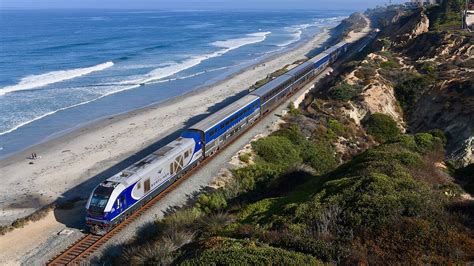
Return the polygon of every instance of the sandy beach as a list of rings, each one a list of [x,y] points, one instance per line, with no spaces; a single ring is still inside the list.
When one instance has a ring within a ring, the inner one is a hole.
[[[1,177],[4,184],[0,188],[0,224],[5,225],[18,218],[23,217],[48,204],[62,198],[87,198],[92,188],[104,179],[176,137],[178,131],[200,120],[207,114],[220,108],[226,103],[246,93],[250,86],[270,73],[292,62],[304,58],[306,53],[328,40],[330,33],[326,30],[304,44],[292,50],[269,59],[265,62],[246,69],[224,81],[209,87],[203,88],[168,101],[114,117],[109,117],[76,130],[72,132],[9,157],[0,161]],[[34,151],[41,158],[36,160],[28,159]]]

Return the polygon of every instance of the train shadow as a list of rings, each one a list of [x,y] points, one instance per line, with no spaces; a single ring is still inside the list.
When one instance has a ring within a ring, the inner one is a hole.
[[[57,206],[66,206],[72,203],[73,201],[75,212],[65,211],[65,208],[55,208],[54,212],[55,218],[58,222],[63,224],[69,228],[74,228],[82,230],[86,229],[84,221],[85,221],[85,206],[88,198],[94,187],[104,180],[118,173],[138,160],[142,159],[156,150],[164,146],[179,137],[183,130],[198,122],[231,103],[248,94],[248,91],[244,91],[219,102],[208,108],[207,113],[194,116],[187,120],[182,126],[172,133],[167,135],[145,148],[128,157],[109,168],[91,177],[82,183],[71,189],[63,193],[54,203]],[[80,215],[80,217],[73,218],[72,215]]]

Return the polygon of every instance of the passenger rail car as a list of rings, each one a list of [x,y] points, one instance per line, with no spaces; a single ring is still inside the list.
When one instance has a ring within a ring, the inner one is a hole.
[[[341,42],[266,84],[194,125],[182,133],[181,137],[161,148],[115,175],[105,180],[94,189],[89,198],[86,207],[87,211],[86,222],[93,234],[104,234],[150,200],[168,187],[207,157],[211,156],[218,150],[235,138],[262,116],[277,106],[285,99],[334,62],[347,51],[349,44],[345,42]]]
[[[247,95],[191,127],[182,134],[183,137],[190,137],[202,143],[203,143],[203,151],[204,157],[210,156],[223,146],[244,129],[255,122],[260,117],[260,98],[253,95]]]
[[[250,94],[260,98],[261,104],[261,111],[263,115],[272,109],[271,108],[291,93],[292,89],[293,81],[294,80],[293,76],[287,74],[283,74],[250,93]]]

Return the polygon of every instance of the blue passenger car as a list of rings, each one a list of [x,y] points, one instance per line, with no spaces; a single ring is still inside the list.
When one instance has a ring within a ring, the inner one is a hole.
[[[260,115],[260,98],[252,95],[247,95],[196,124],[184,132],[182,136],[195,138],[199,138],[204,143],[203,148],[203,153],[205,157],[212,155],[217,150],[228,142],[241,131],[254,122]]]
[[[254,95],[260,98],[261,104],[261,113],[263,114],[267,112],[272,109],[275,105],[288,96],[292,91],[292,85],[294,79],[292,75],[283,74],[259,88],[252,92],[251,91],[251,95]]]
[[[311,61],[307,61],[292,69],[285,74],[290,75],[294,77],[294,80],[292,86],[292,91],[299,89],[301,86],[307,83],[307,81],[314,77],[315,72],[314,69],[313,65]]]

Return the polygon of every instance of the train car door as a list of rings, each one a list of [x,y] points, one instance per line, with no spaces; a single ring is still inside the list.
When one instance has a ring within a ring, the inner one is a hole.
[[[150,179],[148,179],[144,181],[144,194],[148,193],[149,192],[151,188],[150,183]]]
[[[122,195],[119,200],[120,200],[120,212],[124,212],[122,211],[127,208],[126,202],[126,198],[125,195]]]

